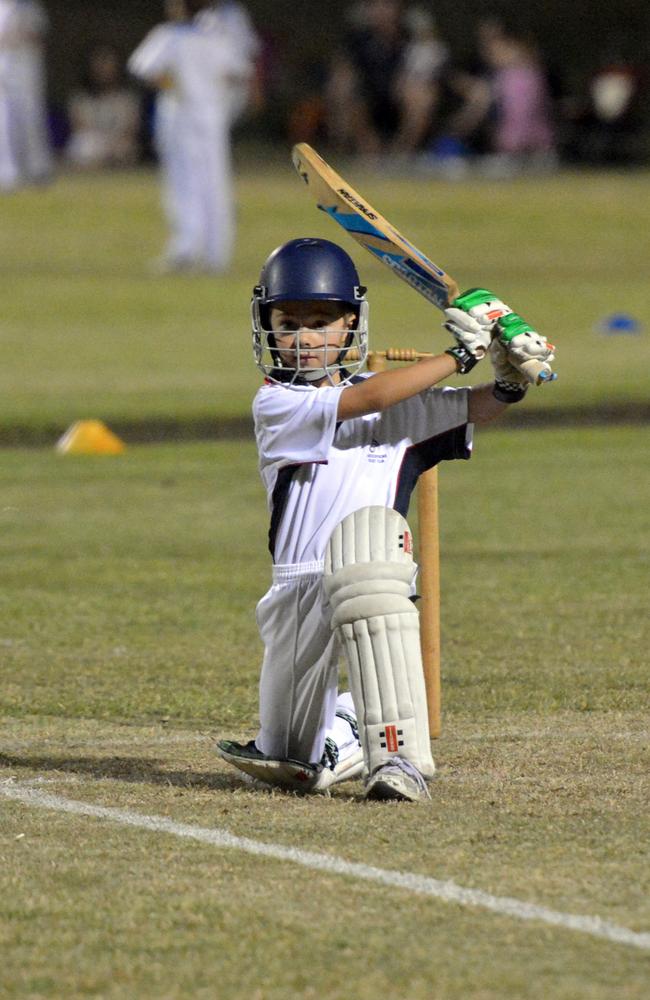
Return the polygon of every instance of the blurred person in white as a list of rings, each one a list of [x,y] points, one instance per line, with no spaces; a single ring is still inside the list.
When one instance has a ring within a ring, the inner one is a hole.
[[[101,45],[90,52],[80,89],[73,93],[68,103],[68,114],[72,132],[65,150],[66,158],[76,167],[82,169],[129,166],[137,161],[139,152],[138,135],[140,124],[140,100],[138,94],[124,83],[121,65],[116,51],[111,46]]]
[[[170,228],[170,239],[158,269],[162,271],[199,271],[222,272],[228,268],[232,255],[235,229],[230,140],[231,113],[229,96],[231,85],[246,78],[248,63],[245,55],[234,48],[226,35],[221,36],[209,25],[201,24],[201,16],[212,5],[204,0],[185,0],[181,9],[177,0],[169,0],[166,5],[168,20],[151,31],[130,57],[127,68],[133,75],[158,91],[155,115],[155,140],[162,172],[164,205]]]
[[[239,78],[230,82],[229,89],[230,119],[233,125],[249,112],[260,110],[263,104],[263,97],[258,66],[262,48],[260,39],[247,8],[237,0],[221,0],[213,2],[197,16],[199,23],[228,38],[234,50],[241,54],[247,63],[246,72]]]
[[[565,101],[565,114],[570,126],[566,152],[570,160],[597,165],[626,166],[648,162],[647,140],[644,136],[644,122],[647,115],[649,79],[647,69],[641,62],[631,59],[620,42],[611,44],[586,84],[586,89]]]
[[[47,130],[43,41],[48,25],[48,19],[42,4],[36,0],[0,0],[0,190],[10,190],[26,184],[41,183],[51,177],[52,159]]]

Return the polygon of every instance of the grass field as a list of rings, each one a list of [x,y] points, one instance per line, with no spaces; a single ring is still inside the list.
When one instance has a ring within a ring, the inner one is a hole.
[[[96,178],[64,178],[52,188],[4,198],[0,242],[1,344],[4,361],[0,370],[0,434],[13,441],[11,428],[60,430],[82,415],[133,423],[152,418],[204,419],[245,414],[257,377],[249,353],[249,299],[262,262],[273,247],[291,237],[310,234],[345,240],[345,234],[314,208],[287,159],[287,168],[242,174],[238,187],[239,239],[232,273],[222,278],[151,277],[146,266],[160,251],[164,236],[154,178],[149,173]],[[644,321],[647,314],[647,260],[650,253],[650,175],[579,174],[503,183],[479,181],[457,184],[369,175],[346,166],[350,178],[397,225],[465,286],[481,284],[495,288],[559,345],[560,382],[527,401],[528,408],[647,405],[648,336],[606,337],[594,330],[604,316],[623,310]],[[413,346],[423,351],[445,346],[438,313],[349,240],[371,301],[371,346]]]
[[[397,1000],[642,1000],[650,978],[648,577],[648,426],[571,427],[478,433],[474,459],[441,470],[444,732],[433,748],[439,770],[430,806],[404,807],[360,802],[360,784],[343,785],[328,799],[304,799],[249,790],[212,753],[214,737],[255,734],[260,649],[252,609],[269,582],[265,503],[251,440],[132,446],[120,458],[62,458],[50,448],[0,449],[0,998],[204,998],[264,1000],[385,996]],[[52,190],[21,194],[3,202],[0,424],[5,439],[44,439],[80,416],[97,416],[129,427],[158,417],[192,421],[244,415],[258,379],[248,355],[247,299],[260,261],[271,246],[306,230],[331,236],[291,177],[275,173],[265,182],[252,174],[240,180],[241,234],[234,274],[224,279],[153,279],[145,271],[163,236],[152,177],[64,179]],[[357,184],[452,273],[499,288],[537,322],[551,314],[557,326],[559,380],[525,401],[531,409],[643,403],[649,337],[604,338],[591,329],[601,315],[622,308],[643,316],[644,176],[570,177],[509,185],[422,183],[368,177]],[[376,343],[439,344],[438,317],[368,260]],[[413,888],[423,876],[519,902],[513,911],[444,901]],[[305,852],[414,877],[412,888],[305,866]],[[487,239],[468,247],[472,213],[484,202]],[[555,924],[521,916],[527,903],[566,917]],[[261,853],[260,843],[294,849],[283,859]],[[440,208],[426,223],[421,200]],[[602,930],[607,924],[624,930],[616,942]]]

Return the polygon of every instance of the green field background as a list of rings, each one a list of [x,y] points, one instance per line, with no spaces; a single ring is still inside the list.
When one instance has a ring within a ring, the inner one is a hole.
[[[288,163],[237,172],[238,240],[231,272],[221,277],[151,276],[148,266],[161,250],[165,235],[155,175],[149,172],[95,177],[64,177],[48,189],[21,192],[3,200],[0,234],[0,434],[5,441],[50,437],[76,419],[96,417],[126,425],[167,418],[183,423],[246,416],[258,379],[250,348],[249,299],[263,260],[273,248],[291,237],[314,234],[341,241],[355,259],[371,301],[371,347],[412,346],[420,350],[444,349],[448,342],[436,311],[357,246],[316,208]],[[644,323],[647,315],[647,262],[650,255],[650,174],[570,174],[498,182],[476,179],[451,184],[431,178],[388,177],[344,164],[348,176],[386,216],[465,287],[481,284],[494,289],[558,345],[559,382],[529,395],[527,411],[623,409],[629,418],[647,408],[647,372],[650,365],[649,331],[637,336],[605,336],[597,330],[604,317],[623,310]]]

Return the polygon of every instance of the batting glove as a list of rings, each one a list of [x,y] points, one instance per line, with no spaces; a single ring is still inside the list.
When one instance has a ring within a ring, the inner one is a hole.
[[[509,359],[508,348],[496,337],[489,348],[489,355],[494,371],[494,380],[493,394],[500,402],[511,403],[520,401],[525,395],[528,389],[530,381],[526,374],[511,363]]]
[[[511,313],[500,318],[497,322],[496,338],[506,349],[509,362],[527,377],[530,383],[536,383],[555,380],[557,376],[551,368],[551,363],[554,359],[554,345],[550,344],[545,337],[539,334],[517,314]]]
[[[488,351],[495,329],[495,324],[500,317],[512,313],[511,309],[491,292],[484,289],[471,289],[455,299],[450,307],[444,311],[446,320],[443,325],[454,336],[457,346],[446,351],[459,361],[461,374],[469,371]]]
[[[492,362],[499,368],[502,387],[495,386],[495,395],[503,401],[512,402],[522,399],[529,384],[551,381],[557,378],[551,367],[555,349],[523,319],[493,293],[485,289],[469,289],[458,297],[446,312],[448,320],[445,326],[453,333],[460,345],[461,329],[466,331],[462,345],[472,357],[481,357],[496,340],[504,351],[491,351]]]

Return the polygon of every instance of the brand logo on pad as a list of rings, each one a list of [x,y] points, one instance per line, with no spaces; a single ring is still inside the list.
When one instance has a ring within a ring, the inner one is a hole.
[[[413,554],[413,541],[411,533],[408,531],[403,532],[405,533],[399,535],[399,547],[403,549],[405,553],[409,554]]]
[[[393,753],[397,753],[400,746],[404,746],[404,741],[399,737],[403,737],[403,730],[399,729],[394,725],[387,725],[384,730],[380,732],[380,743],[381,747]]]

